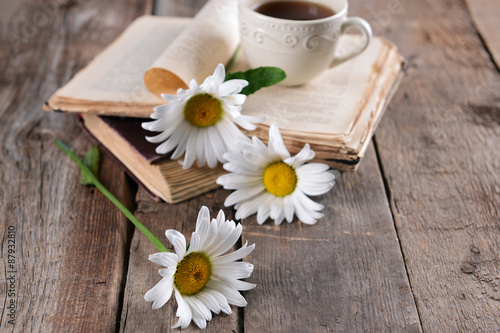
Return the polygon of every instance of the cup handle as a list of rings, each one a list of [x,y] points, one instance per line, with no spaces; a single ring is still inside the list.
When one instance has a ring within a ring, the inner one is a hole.
[[[348,29],[352,27],[356,27],[360,29],[365,38],[364,39],[364,44],[360,47],[358,47],[345,55],[337,56],[333,59],[329,67],[333,67],[342,63],[356,56],[366,49],[368,46],[372,36],[372,30],[370,26],[364,19],[356,17],[351,17],[346,19],[346,20],[342,25],[341,30],[341,34],[344,34]]]

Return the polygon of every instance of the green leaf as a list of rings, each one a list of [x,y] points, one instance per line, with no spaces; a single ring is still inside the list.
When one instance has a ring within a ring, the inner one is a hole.
[[[286,78],[286,72],[280,68],[274,67],[261,67],[257,68],[248,70],[244,72],[227,73],[225,80],[238,79],[243,79],[249,82],[249,85],[244,88],[241,93],[247,96],[257,91],[262,88],[271,86],[276,84],[280,82]]]
[[[93,146],[86,154],[83,160],[83,163],[90,169],[93,174],[97,177],[99,170],[100,157],[100,153],[98,148],[97,146]],[[94,185],[92,180],[88,177],[88,175],[83,172],[81,174],[81,178],[80,183],[84,185]]]

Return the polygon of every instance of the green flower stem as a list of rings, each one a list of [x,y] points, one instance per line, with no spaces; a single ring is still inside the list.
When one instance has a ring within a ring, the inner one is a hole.
[[[86,176],[90,179],[93,183],[122,213],[154,244],[160,252],[169,252],[167,248],[160,242],[158,238],[151,233],[120,201],[112,194],[107,190],[88,167],[75,155],[73,151],[68,148],[64,143],[59,140],[55,140],[55,144],[75,162]]]
[[[225,67],[226,74],[228,74],[231,70],[236,61],[236,59],[241,49],[241,45],[238,45],[238,46],[235,51],[232,57],[229,61]]]

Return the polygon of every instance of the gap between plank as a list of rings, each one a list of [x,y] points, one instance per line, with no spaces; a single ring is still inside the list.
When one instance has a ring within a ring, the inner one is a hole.
[[[125,244],[124,245],[124,251],[123,264],[122,277],[119,291],[117,313],[116,317],[115,332],[119,333],[121,328],[121,319],[124,306],[125,295],[125,291],[127,283],[128,270],[130,258],[132,240],[135,230],[135,226],[124,217],[127,223]],[[125,180],[124,191],[123,197],[127,196],[126,199],[126,205],[134,215],[137,208],[137,203],[135,199],[138,191],[138,185],[124,172],[123,172]],[[126,325],[126,317],[124,322]]]
[[[132,240],[135,230],[135,226],[127,220],[126,240],[124,246],[126,250],[123,260],[122,282],[121,282],[118,300],[118,305],[115,328],[116,333],[120,333],[125,297],[125,291],[127,284],[128,269],[130,260],[131,246]],[[138,185],[124,172],[123,172],[128,190],[129,209],[134,215],[137,208],[137,203],[136,198],[138,190]],[[157,14],[156,11],[157,0],[148,0],[144,14],[148,14],[153,15]],[[128,308],[123,321],[124,322],[124,330],[127,323]]]
[[[412,298],[416,308],[419,322],[422,332],[424,332],[421,319],[421,312],[419,308],[419,304],[416,302],[414,294],[412,282],[409,275],[407,264],[405,259],[404,250],[401,241],[398,229],[396,223],[396,218],[393,211],[398,209],[395,200],[392,200],[392,196],[388,181],[379,152],[378,145],[376,139],[376,135],[374,135],[372,141],[374,146],[377,162],[382,178],[385,192],[386,196],[390,209],[390,211],[393,222],[394,229],[396,233],[398,242],[404,265],[405,271],[408,281],[411,292]]]

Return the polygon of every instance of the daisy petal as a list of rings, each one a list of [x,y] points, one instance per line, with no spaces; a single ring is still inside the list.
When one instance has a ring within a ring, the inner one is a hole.
[[[212,127],[208,127],[212,130],[208,130],[204,131],[204,149],[205,157],[207,165],[211,168],[215,168],[217,165],[219,159],[222,159],[222,154],[216,154],[216,153],[213,146],[213,142],[217,142],[217,140],[218,136],[213,133],[216,133],[214,128]]]
[[[282,198],[276,196],[271,204],[271,210],[270,215],[271,219],[276,219],[279,215],[282,210],[283,210],[282,204]]]
[[[315,157],[315,153],[310,148],[309,144],[306,144],[300,152],[296,155],[285,160],[285,163],[291,165],[295,168],[299,168],[301,166],[306,162],[310,161],[311,160]]]
[[[159,282],[150,290],[146,293],[144,297],[147,302],[153,302],[152,307],[154,309],[158,309],[164,305],[170,298],[172,294],[173,286],[173,278],[164,278]]]
[[[178,258],[176,254],[167,252],[161,252],[150,255],[148,259],[153,262],[160,265],[167,267],[174,267],[176,266],[178,262]]]
[[[249,200],[255,196],[256,195],[264,191],[265,187],[263,185],[259,185],[252,188],[244,188],[236,191],[230,194],[226,199],[224,203],[225,207],[231,206],[237,203],[239,203],[243,201]],[[224,188],[226,188],[225,185]]]
[[[202,130],[198,130],[196,143],[196,155],[198,168],[204,166],[206,162],[205,153],[205,144],[206,140],[205,135],[206,131]]]
[[[225,68],[223,64],[221,63],[219,63],[216,68],[213,75],[212,80],[218,85],[222,84],[225,78]]]
[[[230,96],[232,100],[230,100],[233,104],[240,105],[245,102],[246,96],[239,93],[242,89],[248,85],[248,81],[239,79],[232,79],[234,80],[229,80],[222,83],[219,87],[218,95],[222,97]]]
[[[218,277],[226,279],[234,278],[235,279],[248,278],[253,271],[255,265],[245,262],[232,262],[230,263],[213,263],[213,274]]]
[[[179,261],[181,261],[185,254],[186,250],[186,241],[184,235],[177,231],[172,229],[170,229],[166,231],[166,235],[167,239],[171,242],[174,247],[177,256]]]
[[[216,300],[220,307],[221,311],[227,314],[231,314],[232,311],[226,298],[223,294],[216,290],[208,287],[206,289],[206,293],[204,294],[210,294]]]
[[[192,312],[188,304],[185,300],[176,289],[174,289],[175,297],[178,304],[178,308],[176,314],[176,316],[180,318],[179,319],[177,323],[173,326],[171,327],[174,328],[180,327],[183,329],[187,328],[192,319]]]
[[[186,148],[186,152],[183,164],[183,168],[186,169],[190,168],[196,159],[197,155],[197,146],[196,146],[198,138],[198,130],[197,128],[192,131],[192,132],[188,138]]]
[[[256,176],[240,175],[232,173],[233,174],[226,174],[221,176],[217,179],[217,183],[226,187],[223,188],[229,189],[244,188],[242,187],[249,188],[256,187],[262,184],[262,177]]]
[[[292,202],[291,196],[287,196],[283,198],[283,208],[285,217],[287,221],[287,222],[291,223],[293,219],[294,213],[294,209],[293,200]]]
[[[321,195],[327,192],[332,188],[334,183],[333,182],[321,183],[314,183],[303,181],[299,181],[297,186],[306,194],[312,196],[316,196]]]
[[[270,151],[273,153],[277,154],[282,157],[282,159],[290,158],[290,154],[286,148],[283,141],[281,134],[279,131],[278,125],[275,121],[271,126],[269,132],[269,142],[268,146]]]
[[[242,219],[247,217],[257,212],[258,212],[259,207],[269,205],[264,201],[269,200],[269,196],[264,195],[260,195],[248,200],[241,203],[237,209],[236,218],[237,219]]]
[[[206,206],[202,206],[202,207],[199,212],[197,219],[196,226],[196,232],[199,236],[202,243],[205,239],[210,225],[210,215],[209,210]]]
[[[247,304],[246,300],[243,297],[236,289],[223,283],[224,282],[214,280],[210,280],[207,286],[218,291],[225,296],[229,304],[235,305],[241,307],[245,307]]]
[[[225,161],[223,157],[227,150],[221,137],[217,131],[216,127],[212,126],[207,128],[209,140],[212,146],[213,151],[215,155],[216,160],[223,162]]]
[[[254,250],[255,246],[255,244],[248,246],[247,245],[247,241],[241,248],[231,253],[212,259],[212,263],[215,264],[225,264],[230,263],[243,258],[248,255]]]
[[[186,149],[189,133],[189,128],[190,126],[185,123],[181,123],[178,128],[178,131],[182,133],[181,137],[180,137],[178,145],[171,157],[172,159],[176,159],[182,156],[184,153]]]
[[[161,96],[164,100],[168,102],[174,101],[178,98],[177,97],[176,95],[165,94],[161,94]]]
[[[241,234],[242,229],[241,224],[237,224],[239,225],[234,229],[228,232],[228,235],[223,239],[221,241],[215,248],[211,250],[209,255],[212,257],[215,257],[220,255],[228,251],[236,242],[239,238]]]
[[[257,216],[257,222],[258,224],[262,224],[269,218],[270,214],[270,206],[269,202],[264,202],[263,204],[258,207]]]
[[[311,199],[305,195],[302,191],[298,190],[295,194],[302,203],[304,207],[307,207],[307,209],[315,211],[319,211],[323,209],[324,207],[323,205],[316,202]]]
[[[285,217],[285,212],[282,206],[281,208],[278,215],[275,219],[274,221],[275,225],[280,225],[283,220]]]
[[[198,294],[193,296],[203,303],[209,310],[217,314],[219,314],[221,310],[221,308],[215,297],[210,293],[208,292],[203,292],[202,293],[198,293]]]
[[[304,165],[297,169],[297,173],[301,175],[311,174],[315,174],[324,172],[328,170],[329,166],[325,164],[321,163],[310,163]]]
[[[297,216],[300,220],[301,221],[306,224],[314,224],[318,221],[311,214],[316,213],[312,210],[306,209],[302,203],[298,198],[298,196],[293,196],[292,199]]]
[[[206,328],[206,322],[211,320],[212,316],[210,310],[200,301],[194,297],[185,297],[185,301],[189,306],[192,312],[192,319],[199,328],[202,329]]]
[[[201,246],[200,247],[201,243],[200,238],[198,234],[199,233],[194,232],[192,235],[189,245],[189,249],[187,250],[186,254],[199,251]]]
[[[174,267],[168,268],[159,269],[158,274],[159,272],[160,276],[169,278],[173,277],[176,271],[177,266],[172,266]]]
[[[255,288],[256,286],[256,284],[250,283],[243,281],[231,279],[232,280],[224,281],[227,283],[232,287],[237,290],[240,291],[247,291]]]

